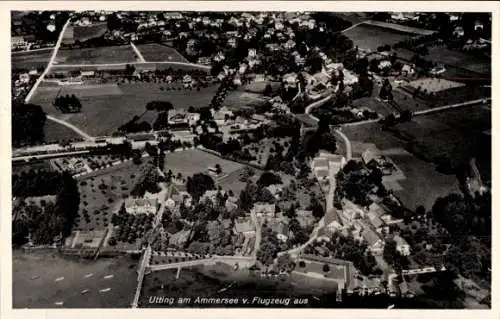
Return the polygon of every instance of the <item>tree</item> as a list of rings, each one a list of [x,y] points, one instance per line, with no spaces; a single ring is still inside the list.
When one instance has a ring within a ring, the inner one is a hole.
[[[337,147],[336,144],[336,139],[333,133],[329,132],[326,132],[321,135],[321,144],[320,148],[328,151],[333,153],[334,152],[335,152]]]
[[[380,98],[384,100],[392,100],[392,86],[389,81],[388,79],[385,79],[379,93]]]
[[[280,176],[268,171],[262,173],[258,181],[257,180],[257,185],[260,187],[265,187],[276,184],[282,184],[282,181]]]
[[[311,201],[311,205],[312,215],[317,218],[322,218],[325,214],[324,208],[323,207],[320,202],[316,198],[312,198]]]
[[[265,88],[263,93],[265,97],[266,96],[271,96],[273,92],[272,87],[270,84],[267,84]]]
[[[188,177],[186,186],[187,190],[192,197],[197,201],[207,190],[211,190],[215,189],[215,183],[213,179],[209,175],[202,173],[195,173],[192,177]]]
[[[412,118],[412,112],[409,111],[409,110],[405,110],[401,112],[400,119],[401,122],[410,122]]]
[[[260,193],[257,201],[260,202],[270,203],[274,203],[275,202],[275,198],[270,191],[266,188],[261,188],[259,193]]]
[[[330,266],[328,264],[324,264],[323,267],[323,272],[328,273],[330,270]]]
[[[386,262],[390,265],[394,265],[394,264],[397,259],[397,253],[398,255],[397,248],[397,244],[394,240],[390,239],[392,240],[386,240],[384,247],[383,254],[383,256]]]

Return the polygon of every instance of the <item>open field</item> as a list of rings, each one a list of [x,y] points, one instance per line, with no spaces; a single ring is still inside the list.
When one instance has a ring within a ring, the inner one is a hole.
[[[11,54],[11,63],[13,69],[36,69],[40,68],[44,69],[47,65],[49,61],[52,54],[52,49],[46,49],[48,50],[43,50],[30,52],[30,51],[19,53]]]
[[[265,103],[266,99],[263,95],[255,93],[246,92],[238,90],[229,93],[224,102],[223,105],[231,109],[238,109],[246,107],[252,108],[258,105]]]
[[[154,43],[149,44],[137,44],[136,46],[139,50],[143,56],[146,61],[151,62],[163,61],[184,62],[190,62],[173,48],[162,44]]]
[[[442,77],[451,79],[457,78],[466,77],[474,76],[479,78],[483,73],[485,77],[491,75],[491,62],[482,60],[478,58],[456,50],[452,50],[445,47],[439,47],[429,47],[429,54],[423,58],[434,62],[445,65],[446,70],[442,75]],[[404,62],[409,62],[416,53],[407,49],[399,48],[395,51],[399,59],[400,59]]]
[[[131,161],[98,171],[97,173],[86,175],[78,179],[80,198],[80,208],[79,213],[74,230],[102,230],[110,223],[112,214],[117,212],[124,198],[129,196],[133,186],[137,173],[141,170]],[[87,223],[83,215],[86,210],[89,216],[89,222]]]
[[[107,30],[107,25],[106,21],[101,23],[93,23],[92,25],[84,26],[73,26],[74,38],[75,41],[85,41],[94,38],[102,36]]]
[[[182,62],[169,61],[149,62],[141,62],[133,61],[123,62],[117,61],[119,62],[112,62],[96,64],[97,63],[85,64],[66,64],[53,65],[51,71],[53,73],[57,71],[94,71],[125,70],[127,64],[133,65],[137,71],[148,70],[162,70],[171,68],[174,70],[180,70],[187,71],[200,70],[208,73],[211,67],[207,67],[193,64],[177,64]]]
[[[136,61],[136,56],[130,45],[125,45],[121,46],[115,46],[91,48],[73,49],[60,49],[57,54],[55,61],[55,64],[93,64],[116,63],[127,63]]]
[[[396,137],[391,133],[386,131],[382,131],[379,124],[375,123],[370,124],[343,128],[343,132],[348,136],[352,143],[353,157],[360,157],[363,151],[370,147],[369,143],[375,144],[379,150],[393,161],[396,166],[401,170],[407,179],[397,181],[403,189],[394,191],[395,195],[410,209],[414,209],[419,205],[424,205],[425,209],[430,209],[434,203],[437,197],[447,195],[452,192],[459,192],[458,183],[455,175],[446,175],[436,171],[435,165],[418,158],[413,154],[406,150],[407,143]]]
[[[109,135],[116,131],[120,126],[133,118],[142,114],[141,121],[148,121],[151,125],[156,118],[156,112],[146,112],[145,106],[149,101],[160,100],[169,101],[177,108],[187,108],[191,106],[207,106],[210,102],[217,87],[215,84],[199,90],[163,90],[159,88],[166,88],[166,84],[138,83],[118,85],[114,84],[72,86],[58,87],[40,86],[33,96],[32,103],[40,105],[49,114],[60,119],[65,120],[78,127],[88,134],[96,136]],[[52,105],[54,98],[58,95],[74,94],[82,102],[82,113],[63,114]],[[59,136],[55,134],[55,139]]]
[[[75,132],[69,128],[53,121],[47,120],[44,127],[45,138],[44,139],[46,143],[57,143],[61,141],[69,140],[74,141],[79,141],[84,139]]]
[[[13,287],[12,291],[13,299],[13,308],[119,308],[129,307],[132,300],[137,278],[136,268],[137,262],[125,257],[109,259],[100,259],[96,261],[75,261],[62,258],[56,252],[52,254],[45,252],[28,254],[24,254],[18,251],[13,251],[13,270],[12,275]],[[88,289],[88,293],[80,294],[83,289]],[[105,293],[98,290],[112,288]],[[65,277],[56,283],[55,278]],[[55,305],[56,302],[63,302],[62,306]],[[115,275],[111,278],[105,279],[104,276]],[[94,274],[90,277],[84,278],[87,274]],[[33,276],[40,276],[33,280]]]
[[[243,90],[247,92],[255,93],[259,94],[263,94],[265,89],[268,84],[272,86],[273,92],[274,92],[280,88],[281,84],[281,82],[275,81],[264,81],[262,82],[252,82],[243,86]]]
[[[202,172],[207,173],[209,167],[212,167],[218,164],[222,167],[222,176],[226,175],[238,170],[244,166],[238,163],[223,159],[217,156],[198,149],[192,149],[183,151],[171,153],[167,153],[165,157],[165,171],[171,170],[175,175],[180,172],[183,176],[185,178],[194,174]]]
[[[464,68],[473,72],[476,72],[484,74],[491,74],[491,61],[486,61],[459,51],[449,49],[445,47],[439,47],[435,47],[429,48],[429,54],[425,58],[438,63],[441,63],[459,67]]]
[[[402,40],[409,38],[413,35],[412,34],[375,26],[370,25],[366,24],[361,24],[343,33],[344,35],[348,37],[353,41],[354,45],[359,47],[361,49],[367,50],[376,51],[379,46],[388,44],[391,45]]]
[[[231,172],[223,177],[217,180],[218,184],[226,191],[232,190],[235,196],[239,196],[242,190],[246,187],[246,183],[241,181],[240,180],[241,173],[244,171],[244,167]],[[263,171],[252,167],[252,170],[256,173],[249,179],[255,183],[259,178]]]

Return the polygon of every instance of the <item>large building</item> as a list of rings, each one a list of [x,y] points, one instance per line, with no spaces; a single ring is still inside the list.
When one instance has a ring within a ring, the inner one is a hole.
[[[124,206],[127,213],[135,215],[142,214],[156,214],[158,206],[158,202],[157,199],[152,199],[136,198],[130,197],[125,199]]]

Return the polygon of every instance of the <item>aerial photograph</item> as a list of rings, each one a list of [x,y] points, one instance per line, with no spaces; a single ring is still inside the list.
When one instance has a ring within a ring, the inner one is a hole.
[[[491,309],[492,280],[491,111],[492,14],[487,12],[439,12],[113,11],[91,10],[83,11],[11,11],[12,235],[12,308],[174,308]]]

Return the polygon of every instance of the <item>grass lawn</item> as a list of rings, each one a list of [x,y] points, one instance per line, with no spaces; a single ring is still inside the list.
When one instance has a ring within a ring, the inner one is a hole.
[[[261,94],[242,91],[238,90],[229,93],[226,98],[223,105],[230,109],[251,108],[260,105],[266,101],[266,98]]]
[[[413,34],[400,32],[392,30],[369,25],[367,24],[361,24],[343,33],[344,35],[348,37],[353,41],[354,45],[359,47],[361,49],[376,51],[379,46],[388,44],[391,45],[402,40],[410,38]]]
[[[93,23],[92,25],[84,26],[73,26],[73,36],[74,40],[82,41],[86,41],[92,38],[94,38],[102,36],[107,30],[107,24],[108,23],[105,22],[101,23]]]
[[[44,127],[45,139],[44,139],[46,143],[57,143],[63,140],[70,140],[72,141],[83,140],[81,136],[69,128],[53,121],[47,120]]]
[[[130,120],[136,115],[142,115],[141,121],[146,121],[152,124],[157,116],[156,112],[146,112],[145,107],[148,102],[155,100],[169,101],[177,108],[187,108],[191,106],[208,106],[218,86],[214,85],[198,90],[163,90],[159,88],[166,88],[166,84],[138,83],[121,85],[111,84],[74,86],[56,87],[39,87],[33,96],[31,102],[40,105],[48,114],[69,122],[89,134],[96,136],[109,135],[117,131],[119,127]],[[82,104],[82,113],[62,114],[52,104],[58,94],[60,95],[73,94],[79,98]],[[59,134],[47,131],[50,138],[59,139]]]
[[[58,64],[94,64],[117,63],[127,63],[136,61],[136,57],[135,53],[130,45],[124,45],[122,46],[115,46],[91,48],[71,49],[60,49],[57,54],[55,61]]]
[[[238,163],[223,159],[217,156],[198,149],[192,149],[183,151],[171,153],[167,153],[165,159],[165,171],[172,170],[174,176],[180,173],[186,178],[196,173],[208,173],[208,168],[219,164],[222,169],[222,176],[227,175],[242,168],[244,166]]]
[[[52,54],[52,49],[46,49],[48,50],[43,50],[30,52],[26,52],[11,54],[11,61],[12,69],[30,69],[45,68],[49,61]]]
[[[139,50],[146,61],[151,62],[163,61],[182,62],[190,62],[181,55],[178,51],[173,48],[163,44],[152,43],[150,44],[141,44],[135,45]]]
[[[117,212],[124,198],[129,195],[134,185],[133,184],[137,176],[134,175],[141,169],[130,161],[89,174],[77,179],[79,185],[80,199],[80,209],[74,230],[98,230],[106,228],[111,221],[111,217],[113,213]],[[88,224],[83,216],[85,210],[88,212],[90,221]],[[98,188],[102,184],[107,185],[105,189]]]
[[[273,92],[274,92],[280,88],[281,84],[280,82],[274,81],[265,81],[263,82],[254,82],[247,84],[243,86],[243,89],[248,92],[262,94],[268,84],[272,86]]]
[[[227,191],[232,190],[235,196],[239,196],[242,190],[246,187],[246,183],[241,181],[240,180],[241,173],[245,170],[242,166],[241,168],[234,171],[217,180],[217,182],[223,189]],[[263,171],[257,169],[252,167],[252,170],[256,173],[249,179],[255,183],[256,183]]]
[[[18,251],[13,251],[12,277],[13,285],[12,289],[13,303],[13,308],[129,308],[135,291],[137,274],[136,272],[137,262],[125,257],[121,257],[110,259],[100,259],[96,261],[75,261],[62,258],[56,252],[52,253],[47,252],[39,253],[24,254]],[[100,289],[112,288],[106,292],[99,292]],[[83,289],[88,289],[87,294],[80,294]],[[57,306],[54,302],[63,302],[63,306]],[[55,278],[64,277],[61,281],[56,282]],[[111,278],[104,279],[104,276],[115,275]],[[86,274],[94,275],[85,279]],[[33,280],[33,276],[40,276]]]

